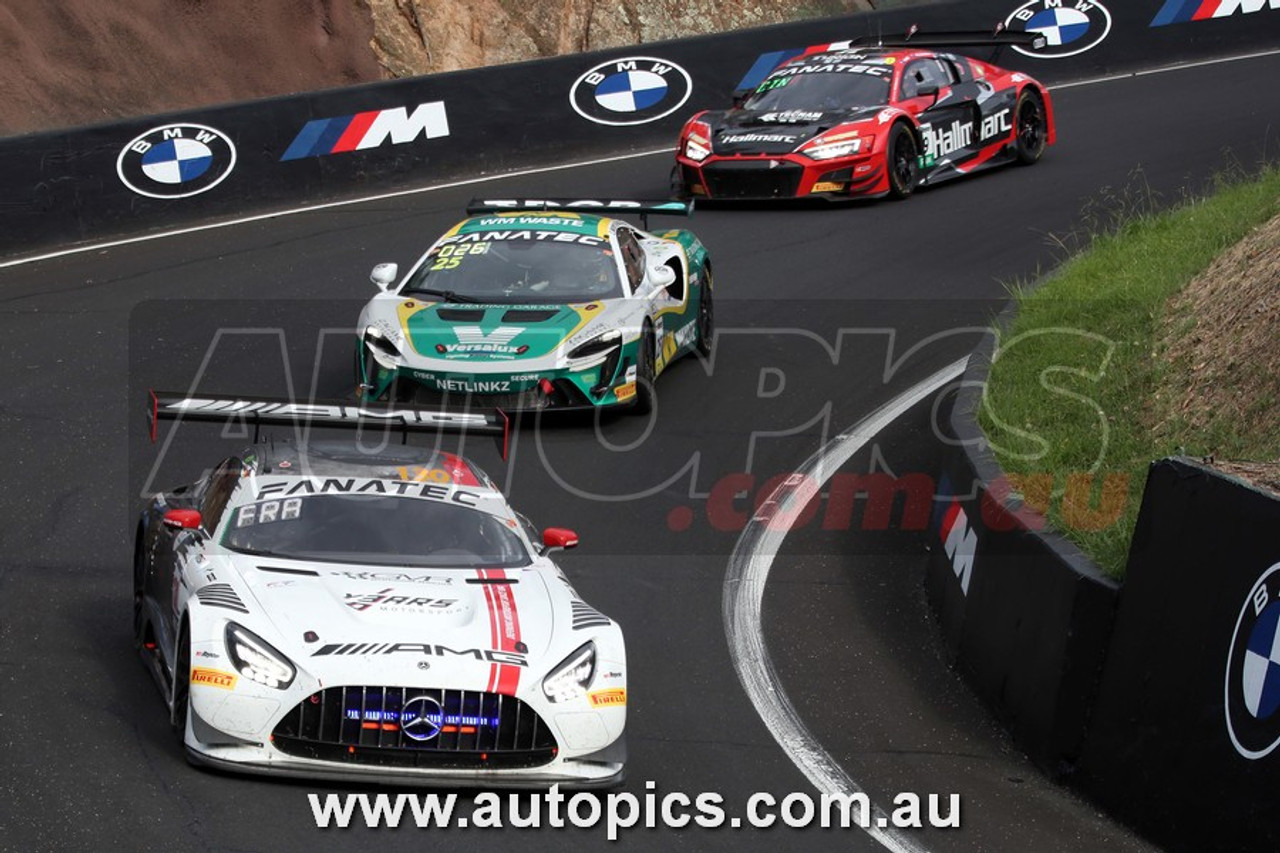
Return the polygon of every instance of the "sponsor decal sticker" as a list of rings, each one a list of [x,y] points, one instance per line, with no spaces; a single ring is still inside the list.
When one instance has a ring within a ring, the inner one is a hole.
[[[814,184],[812,190],[813,193],[831,192],[838,192],[843,190],[845,185],[839,182],[823,182],[821,181]]]
[[[214,128],[196,124],[179,123],[154,128],[140,135],[124,146],[117,159],[117,174],[123,184],[137,194],[153,198],[172,199],[189,197],[208,191],[223,181],[232,171],[236,163],[236,149],[229,137]]]
[[[637,125],[659,120],[680,108],[691,95],[692,82],[688,73],[677,64],[653,57],[633,56],[608,61],[595,66],[578,78],[570,89],[569,98],[572,107],[581,117],[598,124],[617,126]]]
[[[1229,646],[1224,683],[1225,721],[1230,739],[1237,752],[1246,759],[1255,760],[1269,756],[1280,743],[1280,562],[1265,570],[1243,602]]]
[[[618,386],[615,390],[615,395],[618,401],[623,401],[629,400],[635,396],[636,392],[636,385],[635,381],[630,381]]]
[[[595,691],[587,693],[591,706],[596,707],[626,706],[626,688],[616,688],[604,690]]]
[[[363,112],[357,114],[309,121],[301,130],[280,158],[282,162],[305,158],[377,148],[389,143],[395,145],[410,143],[422,138],[431,139],[449,136],[449,127],[444,101],[417,104],[412,113],[405,107]]]
[[[190,683],[194,685],[203,685],[228,690],[234,689],[239,677],[235,674],[208,668],[196,667],[191,670]]]
[[[1058,59],[1076,55],[1091,49],[1101,43],[1111,31],[1112,19],[1107,7],[1097,0],[1032,0],[1017,7],[1007,18],[1005,24],[1010,31],[1033,33],[1044,37],[1048,44],[1040,50],[1014,47],[1019,53],[1038,59]]]

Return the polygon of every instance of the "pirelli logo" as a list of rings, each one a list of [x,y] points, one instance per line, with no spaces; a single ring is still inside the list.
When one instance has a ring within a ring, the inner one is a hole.
[[[238,675],[218,670],[197,667],[192,669],[190,679],[191,685],[203,685],[228,690],[233,690],[238,680]]]
[[[617,688],[590,692],[587,694],[591,705],[595,707],[626,706],[626,688]]]

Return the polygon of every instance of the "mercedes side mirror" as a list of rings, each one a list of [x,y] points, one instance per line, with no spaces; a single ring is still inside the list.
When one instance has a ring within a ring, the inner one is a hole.
[[[165,526],[175,530],[198,530],[202,523],[202,516],[198,510],[190,509],[170,509],[163,514],[162,521]]]
[[[562,528],[546,528],[543,533],[543,547],[548,551],[560,549],[570,549],[576,547],[579,543],[579,538],[575,531]]]
[[[395,282],[398,274],[398,265],[394,263],[382,263],[375,266],[372,270],[370,277],[371,280],[380,290],[385,291]]]

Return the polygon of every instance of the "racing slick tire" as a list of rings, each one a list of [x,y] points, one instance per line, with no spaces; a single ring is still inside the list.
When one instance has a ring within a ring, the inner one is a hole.
[[[697,334],[696,349],[700,356],[707,358],[711,356],[714,344],[714,311],[712,277],[709,266],[704,272],[696,321],[696,330]]]
[[[635,401],[631,411],[635,414],[648,416],[656,406],[655,379],[656,375],[654,334],[651,325],[647,321],[643,327],[639,343]]]
[[[918,179],[919,165],[919,146],[913,131],[904,122],[897,122],[891,128],[886,146],[886,164],[889,184],[888,197],[899,200],[907,198],[914,190]]]
[[[184,618],[177,643],[173,675],[171,725],[180,744],[185,744],[188,717],[190,708],[190,646],[188,626]]]
[[[1015,149],[1017,162],[1022,165],[1031,165],[1037,162],[1043,154],[1047,145],[1048,133],[1048,122],[1043,100],[1039,94],[1028,87],[1019,97],[1015,110]]]

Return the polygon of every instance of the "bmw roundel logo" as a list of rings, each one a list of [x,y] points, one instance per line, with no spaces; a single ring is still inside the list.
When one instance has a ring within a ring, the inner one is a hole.
[[[1280,745],[1280,562],[1265,571],[1248,594],[1238,617],[1227,659],[1224,692],[1225,715],[1229,738],[1239,754],[1248,759],[1263,759]]]
[[[236,148],[228,136],[213,128],[201,125],[180,123],[154,128],[138,136],[123,148],[117,160],[117,170],[120,180],[131,190],[141,195],[156,198],[181,198],[196,195],[213,188],[230,174],[236,163]]]
[[[426,741],[437,736],[441,732],[443,712],[440,702],[429,696],[419,696],[406,701],[400,712],[400,724],[402,733],[413,740]]]
[[[1026,32],[1044,36],[1047,45],[1040,49],[1013,48],[1020,53],[1038,59],[1058,59],[1083,53],[1101,43],[1109,34],[1113,19],[1104,4],[1096,0],[1032,0],[1021,5],[1005,20],[1007,29],[1014,32]]]
[[[688,73],[678,65],[666,60],[649,57],[626,57],[601,63],[580,76],[570,90],[570,102],[574,110],[590,121],[603,125],[622,126],[643,124],[663,118],[681,107],[691,95],[692,82]]]

